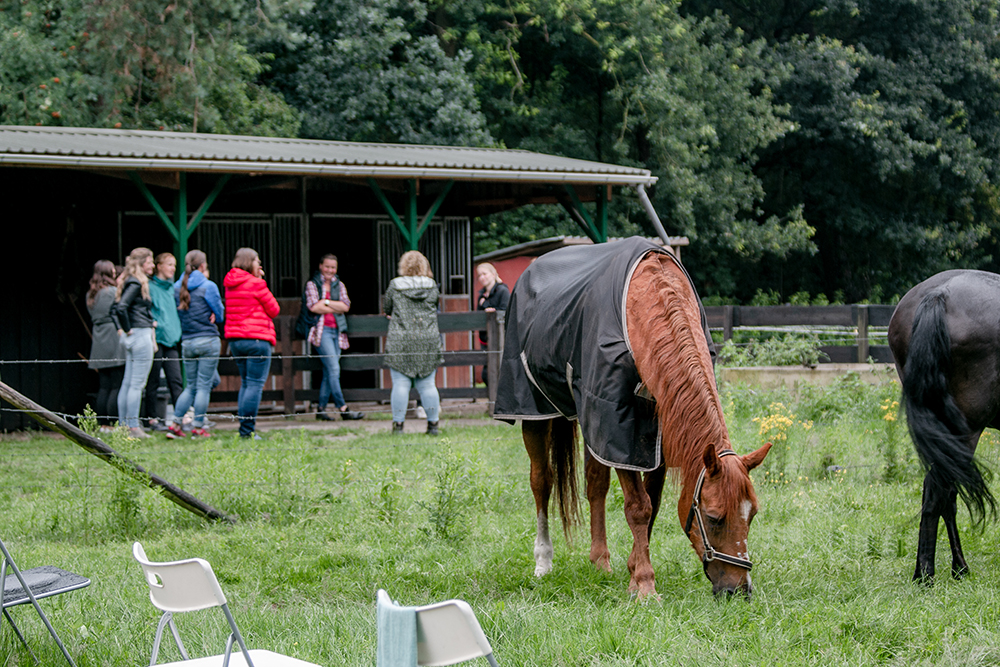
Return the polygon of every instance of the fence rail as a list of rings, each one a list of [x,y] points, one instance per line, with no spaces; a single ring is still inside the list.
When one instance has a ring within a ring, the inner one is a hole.
[[[855,346],[821,346],[821,350],[828,356],[831,363],[866,363],[869,357],[880,363],[892,363],[894,359],[887,345],[869,345],[869,327],[887,327],[895,309],[893,305],[845,305],[841,306],[718,306],[705,308],[710,328],[723,331],[724,341],[732,338],[734,328],[810,326],[830,326],[849,327],[855,329]]]
[[[488,399],[490,405],[494,403],[502,344],[502,318],[495,312],[474,311],[438,314],[438,324],[441,333],[488,331],[489,346],[484,350],[444,351],[444,366],[484,366],[487,370],[487,387],[463,387],[437,388],[441,398],[474,398]],[[297,355],[293,349],[295,316],[279,316],[275,320],[278,343],[271,361],[269,376],[280,376],[282,389],[263,391],[262,401],[275,401],[283,403],[285,414],[294,414],[297,401],[318,401],[319,389],[296,389],[295,374],[304,371],[323,373],[323,367],[320,358]],[[348,330],[352,339],[384,337],[387,333],[389,320],[383,315],[347,315]],[[340,367],[342,371],[380,370],[385,368],[385,354],[350,355],[340,356]],[[370,388],[343,388],[343,394],[346,401],[374,401],[389,400],[392,389]],[[226,357],[224,352],[218,368],[220,375],[228,376],[239,375],[235,360]],[[236,402],[238,391],[216,391],[212,393],[212,403]],[[415,388],[410,395],[416,396]]]

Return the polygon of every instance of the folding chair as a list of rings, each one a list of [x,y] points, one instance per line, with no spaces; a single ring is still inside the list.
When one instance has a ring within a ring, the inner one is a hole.
[[[141,544],[136,541],[133,546],[133,556],[140,565],[150,592],[150,600],[155,607],[164,612],[157,626],[149,667],[155,666],[164,629],[169,626],[183,660],[165,665],[160,667],[207,667],[211,666],[232,667],[319,667],[312,663],[264,650],[248,650],[242,636],[228,607],[227,600],[209,563],[203,559],[195,558],[178,561],[159,563],[149,561]],[[220,606],[231,630],[224,654],[191,660],[188,655],[173,620],[173,613],[196,611]],[[234,642],[239,646],[240,652],[230,661]]]
[[[403,607],[395,604],[384,590],[377,591],[378,623],[378,667],[410,667],[413,663],[409,643],[415,640],[416,646],[415,664],[430,667],[450,665],[484,656],[492,667],[498,667],[491,646],[470,606],[464,601],[455,599],[419,607]],[[408,626],[410,614],[414,617],[415,627],[412,631]]]
[[[3,556],[0,565],[0,599],[2,599],[2,613],[13,629],[17,636],[35,660],[36,664],[41,663],[30,647],[9,613],[8,608],[31,603],[71,667],[76,666],[61,640],[39,605],[38,600],[79,589],[90,585],[90,580],[79,575],[51,566],[41,566],[23,572],[19,569],[1,538],[0,549]],[[14,574],[8,577],[6,573],[8,563]]]

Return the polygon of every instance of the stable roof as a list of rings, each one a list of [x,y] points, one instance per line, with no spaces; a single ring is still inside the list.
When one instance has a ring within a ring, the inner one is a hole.
[[[218,173],[392,179],[434,179],[557,184],[647,186],[657,182],[649,170],[517,150],[483,148],[366,143],[226,135],[68,127],[0,126],[0,166],[66,167],[99,170],[214,172]]]

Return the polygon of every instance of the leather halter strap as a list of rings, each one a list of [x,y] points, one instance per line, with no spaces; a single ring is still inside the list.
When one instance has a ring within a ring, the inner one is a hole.
[[[690,534],[693,520],[697,518],[697,524],[703,545],[703,552],[702,561],[706,563],[717,560],[736,566],[751,570],[753,565],[751,561],[719,552],[712,547],[709,541],[700,506],[700,496],[708,468],[703,468],[697,481],[693,496],[692,503],[685,525],[685,533]],[[719,458],[738,455],[732,450],[727,449],[718,453]]]

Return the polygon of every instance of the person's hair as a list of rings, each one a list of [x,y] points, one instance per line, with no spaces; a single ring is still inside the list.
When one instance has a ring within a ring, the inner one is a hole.
[[[477,265],[476,270],[478,273],[478,269],[483,267],[487,268],[494,277],[496,283],[501,283],[503,282],[501,278],[498,273],[497,269],[489,262],[484,262]]]
[[[179,301],[178,310],[188,310],[190,303],[190,293],[188,289],[188,283],[191,273],[207,262],[207,255],[202,251],[194,249],[185,254],[185,268],[178,297]]]
[[[126,276],[126,282],[129,277],[134,277],[140,284],[142,296],[146,299],[150,299],[150,294],[148,284],[148,277],[142,268],[143,265],[147,259],[153,256],[152,252],[149,248],[139,247],[132,250],[126,259],[125,266],[123,272]],[[116,301],[120,300],[124,285],[124,281],[117,289],[116,297]]]
[[[331,259],[340,263],[336,255],[332,253],[327,253],[320,258],[319,264],[323,264],[327,259]]]
[[[248,272],[252,273],[253,269],[253,261],[259,258],[258,254],[254,249],[245,247],[237,250],[232,264],[232,268],[238,268]]]
[[[88,307],[93,306],[97,295],[104,287],[116,287],[115,277],[117,276],[114,264],[109,260],[99,260],[94,264],[93,273],[89,283],[89,287],[86,297],[86,303]]]
[[[403,254],[400,259],[398,265],[398,272],[400,276],[425,276],[433,279],[433,274],[431,270],[429,262],[423,254],[416,250],[412,250]]]

